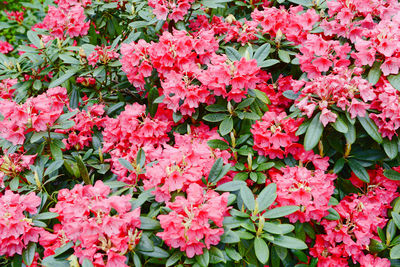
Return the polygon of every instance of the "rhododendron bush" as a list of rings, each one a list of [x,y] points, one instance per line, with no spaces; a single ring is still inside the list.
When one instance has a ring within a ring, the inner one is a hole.
[[[323,267],[342,266],[379,267],[400,266],[400,57],[400,5],[398,1],[227,0],[27,0],[23,8],[14,1],[1,4],[0,33],[0,266],[88,267],[153,266],[222,266]]]

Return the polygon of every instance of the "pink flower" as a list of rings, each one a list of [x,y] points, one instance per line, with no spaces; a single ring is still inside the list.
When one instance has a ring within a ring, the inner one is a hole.
[[[334,189],[333,181],[336,179],[336,175],[325,173],[324,171],[320,170],[311,171],[303,167],[285,167],[280,170],[280,173],[271,173],[272,182],[276,183],[277,187],[277,197],[276,201],[279,207],[291,205],[300,206],[300,210],[288,216],[289,220],[293,223],[299,220],[301,223],[313,220],[319,221],[328,214],[327,210],[330,208],[329,201]]]
[[[0,41],[0,53],[5,54],[6,54],[12,51],[13,49],[12,45],[10,44],[6,41]]]
[[[252,127],[250,131],[254,136],[254,149],[258,151],[262,155],[268,156],[272,159],[277,158],[283,158],[284,154],[284,150],[281,148],[285,148],[289,146],[293,143],[298,141],[298,138],[295,133],[304,119],[298,119],[288,118],[285,112],[278,114],[274,112],[266,112],[260,121],[257,121]]]
[[[191,258],[197,255],[203,254],[203,247],[209,249],[211,245],[217,245],[224,231],[222,228],[212,228],[211,221],[220,227],[222,226],[221,222],[228,212],[227,203],[229,193],[225,193],[221,195],[211,190],[204,192],[203,188],[196,184],[191,184],[187,191],[187,199],[182,196],[177,196],[174,202],[167,202],[167,206],[173,211],[165,215],[158,215],[161,226],[164,231],[156,234],[169,246],[176,248],[186,252],[187,257]]]
[[[17,254],[22,255],[22,252],[30,242],[38,242],[39,235],[44,232],[42,228],[34,227],[31,219],[26,217],[25,212],[32,214],[37,213],[37,207],[41,204],[41,199],[33,193],[25,195],[14,194],[12,191],[6,190],[4,194],[0,198],[0,255],[4,255],[11,257]]]
[[[81,243],[74,245],[74,254],[78,257],[81,264],[85,258],[90,260],[96,267],[105,266],[126,266],[126,256],[122,256],[131,250],[133,250],[140,240],[141,233],[138,229],[140,226],[140,208],[131,211],[130,195],[107,197],[111,189],[100,181],[97,181],[94,186],[88,185],[87,186],[77,185],[71,190],[65,189],[60,190],[58,196],[58,201],[55,207],[49,210],[58,213],[60,224],[54,226],[54,234],[45,235],[40,239],[40,243],[45,249],[45,257],[54,254],[54,249],[61,247],[65,242],[81,240]],[[111,210],[115,209],[116,213]]]

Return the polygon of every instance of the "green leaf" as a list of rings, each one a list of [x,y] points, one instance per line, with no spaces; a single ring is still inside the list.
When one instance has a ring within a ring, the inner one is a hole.
[[[229,146],[225,141],[217,139],[215,139],[207,141],[208,146],[214,149],[216,149],[225,150],[229,148]]]
[[[142,168],[144,167],[146,159],[145,153],[141,147],[137,153],[136,158],[136,164]]]
[[[268,97],[265,93],[261,91],[256,89],[252,89],[252,92],[254,92],[257,98],[263,102],[263,103],[267,104],[271,104],[271,103]]]
[[[113,105],[109,108],[108,109],[106,113],[107,115],[111,115],[112,114],[118,110],[124,107],[125,106],[125,102],[119,102]]]
[[[400,72],[399,74],[393,75],[389,75],[387,78],[390,83],[396,90],[400,91]]]
[[[373,65],[368,74],[368,81],[373,85],[375,85],[378,81],[382,73],[382,72],[380,68],[382,63],[377,61],[373,64]]]
[[[376,142],[381,143],[383,142],[383,139],[381,135],[378,131],[378,129],[375,123],[369,118],[369,114],[367,112],[365,117],[358,117],[358,119],[365,130]]]
[[[307,129],[304,140],[304,149],[308,151],[313,149],[318,143],[322,135],[324,128],[321,122],[320,121],[320,113],[321,115],[320,111],[312,120],[308,128]]]
[[[47,220],[55,218],[56,218],[60,215],[58,213],[50,212],[44,212],[42,213],[41,213],[35,216],[33,219],[38,220]]]
[[[337,174],[338,173],[343,169],[345,163],[345,159],[343,158],[341,158],[337,160],[333,168],[333,172]]]
[[[40,39],[38,36],[38,33],[33,31],[28,31],[27,34],[27,36],[30,42],[39,49],[43,48],[42,47]]]
[[[207,249],[203,249],[203,254],[199,255],[196,255],[196,262],[202,267],[207,267],[209,264],[210,258],[209,251]]]
[[[390,258],[393,259],[400,259],[400,244],[399,244],[395,246],[390,250]]]
[[[230,2],[233,0],[202,0],[201,3],[203,5],[209,8],[213,8],[211,9],[218,8],[223,8],[225,7],[224,3]]]
[[[281,235],[286,234],[291,232],[296,228],[291,224],[285,224],[273,223],[265,222],[264,225],[263,229],[268,232],[274,234],[279,234]]]
[[[262,216],[268,219],[273,219],[278,218],[289,215],[299,210],[299,207],[297,206],[282,206],[284,207],[279,207],[269,210],[266,211]]]
[[[240,60],[242,56],[240,54],[235,48],[231,47],[230,48],[229,46],[225,48],[225,51],[228,58],[232,61],[240,61]],[[216,0],[211,0],[214,1]]]
[[[242,181],[232,181],[223,184],[219,186],[214,190],[219,191],[225,191],[229,192],[236,191],[240,190],[241,187],[245,187],[247,185],[246,182]]]
[[[48,134],[47,132],[35,132],[32,136],[30,140],[30,144],[31,142],[32,144],[38,141]]]
[[[297,249],[301,250],[303,249],[307,249],[308,247],[306,244],[306,243],[299,239],[292,237],[286,236],[282,235],[284,236],[275,236],[273,240],[270,241],[276,245],[286,248],[293,249]]]
[[[211,104],[213,105],[209,105],[205,107],[206,110],[210,112],[224,112],[228,111],[226,106],[217,104]]]
[[[392,215],[393,220],[398,229],[400,229],[400,217],[399,213],[395,212],[392,211],[391,215]]]
[[[236,108],[236,110],[240,110],[249,106],[253,103],[255,99],[251,97],[246,99],[245,99],[239,103],[239,104]]]
[[[275,59],[270,59],[263,61],[259,66],[260,68],[264,68],[272,66],[280,62],[279,60]]]
[[[261,191],[257,198],[258,207],[259,211],[263,211],[267,209],[275,200],[277,196],[276,191],[277,188],[275,183],[271,183]]]
[[[203,120],[211,122],[216,122],[223,121],[228,115],[224,113],[211,113],[213,114],[208,114],[203,117]]]
[[[76,69],[70,69],[58,78],[54,80],[52,80],[48,87],[51,88],[55,87],[62,84],[62,83],[66,81],[77,73],[78,70]]]
[[[216,264],[221,262],[226,263],[226,260],[224,255],[222,251],[216,247],[212,246],[209,251],[210,253],[210,263],[212,264]]]
[[[389,169],[384,171],[384,176],[391,180],[398,181],[400,180],[400,173],[392,169]]]
[[[266,243],[262,238],[258,237],[256,237],[254,241],[254,248],[257,259],[263,264],[266,264],[269,258],[269,249]]]
[[[397,140],[394,139],[390,140],[387,138],[385,138],[382,144],[385,152],[391,160],[392,159],[396,158],[396,157],[398,153],[398,144]]]
[[[338,220],[340,219],[340,215],[335,209],[331,208],[328,209],[329,214],[327,216],[323,217],[328,220]]]
[[[244,186],[240,188],[240,195],[245,205],[249,210],[254,211],[255,207],[255,201],[254,196],[252,192],[247,186]]]
[[[337,131],[342,133],[346,133],[350,130],[349,129],[347,125],[340,115],[335,112],[332,112],[337,115],[336,121],[333,123],[332,124],[333,128]]]
[[[64,63],[68,64],[79,65],[80,63],[81,62],[77,59],[69,55],[64,54],[60,54],[59,57]]]
[[[25,264],[26,265],[28,266],[32,264],[36,250],[36,243],[30,242],[27,247],[23,252],[22,255],[23,260]]]
[[[120,164],[126,168],[131,171],[134,171],[134,169],[131,163],[127,160],[123,158],[119,158],[118,161]]]
[[[85,184],[90,185],[91,183],[90,177],[89,176],[88,171],[81,157],[82,156],[76,156],[75,158],[77,162],[77,165],[79,169],[80,174],[82,178],[85,183]]]
[[[371,182],[370,181],[370,178],[368,173],[364,167],[357,161],[352,159],[349,159],[348,162],[350,168],[359,179],[367,183]]]
[[[140,251],[140,253],[146,256],[152,257],[155,258],[167,258],[169,257],[169,253],[163,249],[162,249],[158,247],[154,247],[154,251]]]
[[[231,230],[228,230],[222,235],[220,241],[227,244],[236,243],[240,242],[240,238],[239,237],[236,233]]]
[[[166,267],[172,266],[173,265],[177,262],[179,261],[183,254],[182,252],[178,251],[177,251],[169,257],[166,263]]]
[[[233,127],[233,119],[230,117],[226,117],[222,122],[219,127],[219,129],[221,136],[225,136],[226,135],[230,132],[232,131]]]
[[[229,258],[233,259],[234,261],[238,261],[242,259],[242,257],[239,252],[237,252],[234,248],[230,247],[225,247],[226,254],[227,254]]]
[[[348,125],[347,123],[348,129],[347,133],[343,134],[345,135],[346,143],[351,145],[352,144],[356,141],[356,130],[355,126],[351,123],[348,123]]]
[[[290,63],[290,56],[288,52],[284,50],[279,50],[278,53],[278,55],[281,60],[282,61],[286,63]]]
[[[141,224],[140,229],[147,230],[156,230],[161,228],[159,221],[146,217],[140,216],[140,218]]]
[[[259,66],[266,58],[267,58],[270,52],[271,46],[269,43],[265,43],[265,44],[259,47],[256,51],[253,57],[253,58],[257,60]]]
[[[208,181],[212,183],[213,183],[216,178],[217,178],[219,174],[222,170],[223,164],[223,160],[222,158],[218,158],[214,163],[209,173],[208,177]]]
[[[52,173],[57,170],[63,166],[64,162],[64,160],[57,160],[53,162],[49,165],[44,174],[44,176],[46,176]]]
[[[82,263],[82,267],[93,267],[94,265],[93,264],[89,259],[85,258]]]
[[[301,5],[307,7],[312,7],[313,5],[313,1],[311,0],[290,0],[288,1],[299,5]]]
[[[51,153],[54,159],[57,160],[63,160],[63,154],[61,148],[58,146],[53,142],[50,145],[50,147]]]

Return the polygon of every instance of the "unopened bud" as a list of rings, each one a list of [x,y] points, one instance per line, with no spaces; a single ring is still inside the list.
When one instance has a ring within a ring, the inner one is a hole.
[[[248,166],[249,171],[252,171],[252,157],[251,153],[249,153],[247,158]]]
[[[229,14],[225,19],[226,22],[230,24],[235,21],[236,21],[236,18],[233,16],[235,15]]]
[[[279,28],[276,34],[275,41],[275,42],[279,45],[281,41],[283,34],[281,30]]]
[[[81,47],[79,50],[79,56],[83,58],[86,58],[86,56],[85,52]]]
[[[236,140],[235,135],[233,131],[231,131],[230,134],[232,147],[235,148],[236,146]]]
[[[40,180],[39,179],[39,178],[38,174],[35,170],[34,174],[35,182],[36,182],[36,186],[37,186],[40,191],[42,187]]]

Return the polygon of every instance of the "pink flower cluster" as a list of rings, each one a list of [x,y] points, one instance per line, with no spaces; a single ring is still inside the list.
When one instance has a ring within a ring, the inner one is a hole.
[[[182,20],[187,13],[191,6],[191,4],[196,0],[148,0],[148,5],[153,8],[153,12],[156,16],[158,20],[165,20],[168,18],[177,22],[180,20]]]
[[[103,152],[111,154],[112,171],[118,175],[119,179],[125,182],[133,184],[136,182],[137,174],[133,172],[128,175],[128,169],[119,163],[118,159],[123,158],[133,163],[136,159],[137,153],[141,147],[145,151],[147,160],[156,159],[161,151],[161,144],[165,144],[169,139],[167,134],[170,130],[171,122],[161,118],[152,118],[146,115],[146,107],[136,103],[134,104],[125,106],[125,110],[116,118],[107,118],[104,122],[103,139],[104,143]]]
[[[100,62],[102,64],[106,64],[115,59],[118,59],[119,55],[114,49],[111,49],[111,46],[106,46],[100,47],[102,46],[96,46],[94,50],[88,57],[88,61],[89,65],[94,66],[98,63]]]
[[[6,190],[4,194],[0,198],[0,255],[5,255],[11,257],[17,254],[21,255],[24,248],[31,242],[38,242],[40,233],[45,232],[40,228],[33,226],[32,219],[26,217],[25,213],[36,214],[37,212],[37,207],[41,204],[41,199],[33,193],[30,193],[26,195],[22,195],[16,194],[11,191]]]
[[[56,132],[68,134],[68,138],[63,140],[63,142],[66,146],[67,151],[73,147],[74,147],[78,150],[80,150],[87,146],[90,146],[90,142],[92,141],[92,136],[94,127],[97,127],[99,129],[103,128],[106,118],[103,117],[104,113],[104,105],[95,104],[95,105],[88,107],[88,111],[80,111],[72,118],[70,120],[74,121],[75,125],[69,129],[65,130],[56,130]]]
[[[92,4],[92,0],[54,0],[54,3],[58,5],[59,7],[63,9],[67,9],[73,6],[77,5],[81,5],[82,7],[86,7]]]
[[[304,40],[300,48],[300,54],[297,55],[300,65],[302,71],[307,73],[309,79],[320,77],[322,72],[326,72],[332,68],[338,68],[342,67],[347,68],[351,63],[347,56],[351,49],[350,45],[347,43],[341,45],[339,41],[333,40],[326,40],[321,36],[316,35],[312,34],[308,34],[306,40]]]
[[[288,117],[286,113],[284,112],[278,114],[274,112],[266,112],[262,118],[254,124],[250,130],[254,137],[254,149],[261,155],[268,156],[272,159],[277,158],[283,159],[286,149],[299,140],[299,137],[295,134],[303,119],[295,119]]]
[[[335,122],[338,116],[329,109],[333,105],[335,105],[344,111],[348,111],[351,117],[354,118],[358,116],[365,117],[366,111],[370,106],[368,102],[374,100],[376,96],[370,83],[361,77],[362,69],[356,69],[350,70],[343,68],[338,68],[331,74],[319,77],[305,83],[305,85],[296,101],[296,105],[307,117],[311,117],[317,107],[321,110],[320,120],[324,126],[331,122]]]
[[[287,216],[292,223],[299,221],[302,223],[314,220],[318,222],[328,214],[328,209],[330,208],[329,201],[334,190],[333,182],[336,178],[336,174],[330,174],[318,169],[314,171],[309,170],[304,167],[285,167],[271,176],[271,181],[277,184],[277,198],[276,200],[278,207],[293,205],[300,207],[300,210]]]
[[[11,21],[15,21],[19,23],[20,25],[23,22],[24,18],[24,12],[20,11],[10,11],[12,12],[5,11],[6,14],[8,19]]]
[[[94,78],[90,77],[78,77],[76,80],[76,82],[81,84],[86,87],[94,86],[96,84],[96,80]]]
[[[12,87],[17,84],[18,80],[16,79],[5,79],[0,82],[0,98],[5,99],[11,99],[13,96],[16,89]]]
[[[239,101],[244,98],[249,88],[254,88],[260,81],[258,75],[260,70],[255,60],[247,60],[243,58],[239,61],[229,62],[226,56],[220,56],[215,54],[218,44],[212,31],[201,31],[192,36],[184,31],[174,31],[174,33],[164,32],[158,43],[149,44],[144,41],[123,45],[121,49],[123,56],[121,60],[123,67],[123,71],[127,73],[129,81],[141,89],[145,86],[145,77],[150,76],[153,68],[157,70],[161,80],[162,93],[165,97],[163,101],[167,107],[175,112],[179,111],[184,115],[191,115],[201,103],[211,104],[214,100],[212,93],[223,96],[231,100]]]
[[[314,9],[308,9],[304,11],[302,5],[297,5],[299,6],[289,8],[289,11],[282,7],[280,9],[273,7],[264,8],[262,11],[256,9],[251,15],[252,19],[260,25],[262,34],[268,34],[272,37],[276,37],[281,38],[283,34],[285,35],[287,40],[291,41],[297,44],[303,43],[307,38],[307,34],[312,30],[314,26],[320,19],[320,17]]]
[[[45,28],[48,29],[52,37],[60,38],[64,38],[68,36],[72,38],[87,35],[89,28],[89,22],[85,22],[86,16],[85,16],[83,7],[79,4],[78,4],[67,7],[66,9],[64,6],[54,7],[56,6],[50,6],[47,14],[42,23]]]
[[[222,96],[229,101],[232,100],[239,102],[247,96],[248,89],[256,88],[257,84],[261,82],[259,75],[260,73],[260,69],[257,65],[257,61],[255,59],[247,60],[243,57],[239,61],[229,62],[225,56],[215,56],[211,59],[211,63],[208,66],[207,70],[202,73],[199,77],[199,79],[208,89],[213,91],[214,95],[218,96]]]
[[[161,226],[164,231],[156,234],[169,246],[175,248],[180,248],[181,251],[185,251],[187,256],[191,258],[197,255],[203,254],[203,248],[210,249],[210,245],[216,245],[220,242],[220,237],[224,232],[222,225],[223,218],[228,215],[228,209],[227,204],[229,192],[221,195],[212,190],[208,190],[205,192],[204,188],[197,184],[191,184],[187,190],[187,197],[177,196],[174,202],[167,202],[167,207],[172,210],[167,214],[158,216]],[[211,221],[218,227],[212,227]]]
[[[52,126],[62,113],[64,106],[68,106],[69,101],[66,89],[61,87],[49,88],[45,93],[44,93],[36,97],[29,98],[24,104],[18,104],[11,100],[4,100],[0,102],[0,112],[4,117],[3,121],[0,122],[0,136],[11,142],[15,145],[24,143],[25,139],[25,135],[27,132],[34,131],[38,132],[47,130],[51,126]]]
[[[358,1],[352,1],[348,2],[340,1],[328,1],[328,13],[329,17],[321,22],[321,27],[323,28],[326,35],[334,35],[348,38],[351,42],[355,44],[356,51],[351,55],[355,60],[356,65],[360,67],[367,65],[371,66],[376,61],[384,63],[380,67],[384,75],[397,74],[399,70],[400,58],[400,48],[398,44],[400,37],[399,27],[400,23],[400,4],[395,1],[378,1],[374,2]]]
[[[0,187],[4,187],[4,179],[7,178],[11,179],[16,177],[20,177],[21,173],[25,170],[30,168],[28,167],[33,164],[36,157],[36,155],[25,155],[21,153],[8,153],[7,155],[7,151],[3,151],[4,155],[3,154],[0,158]]]
[[[333,207],[340,215],[340,219],[336,221],[324,220],[321,223],[325,230],[326,234],[318,236],[315,246],[310,250],[311,256],[318,257],[320,266],[346,265],[340,265],[344,262],[347,262],[347,258],[351,258],[355,262],[360,262],[364,266],[374,262],[381,264],[380,266],[386,267],[390,266],[389,260],[376,258],[363,254],[367,251],[371,239],[380,240],[377,234],[377,227],[383,228],[386,224],[387,210],[391,207],[390,204],[400,194],[396,191],[399,185],[397,181],[388,180],[383,174],[383,169],[377,166],[377,169],[368,171],[371,179],[370,183],[366,185],[353,174],[351,180],[353,184],[361,189],[362,194],[352,194],[344,197],[337,206]]]
[[[203,184],[202,177],[208,177],[210,171],[216,158],[223,158],[226,163],[230,156],[227,151],[213,150],[207,145],[207,140],[216,139],[221,139],[214,128],[208,137],[204,139],[200,137],[196,137],[192,135],[180,135],[175,133],[174,137],[175,141],[175,146],[164,145],[164,148],[157,159],[157,163],[145,168],[146,172],[143,178],[144,189],[157,188],[154,192],[157,202],[165,201],[169,201],[171,197],[171,193],[175,191],[181,191],[185,192],[191,184]]]
[[[0,41],[0,53],[5,54],[6,54],[12,51],[13,50],[13,46],[6,41]]]
[[[375,122],[378,127],[378,131],[382,134],[383,137],[388,137],[391,141],[393,137],[398,135],[397,131],[400,127],[400,105],[399,100],[400,96],[400,92],[394,88],[387,80],[386,78],[382,77],[381,78],[375,87],[375,92],[377,96],[371,104],[371,108],[376,110],[380,113],[372,113],[368,116]]]
[[[98,180],[94,186],[88,185],[87,186],[77,185],[71,190],[65,189],[60,190],[58,196],[58,201],[55,208],[50,208],[50,212],[55,212],[59,214],[58,219],[61,223],[54,226],[54,233],[45,232],[40,239],[40,243],[45,249],[45,257],[54,254],[54,250],[71,241],[75,242],[80,241],[79,245],[75,243],[74,250],[74,254],[78,257],[81,265],[84,259],[88,259],[97,267],[126,266],[126,257],[123,255],[135,248],[139,241],[142,233],[136,228],[140,227],[140,208],[131,211],[130,195],[108,197],[111,189]],[[110,212],[113,208],[117,214]]]

